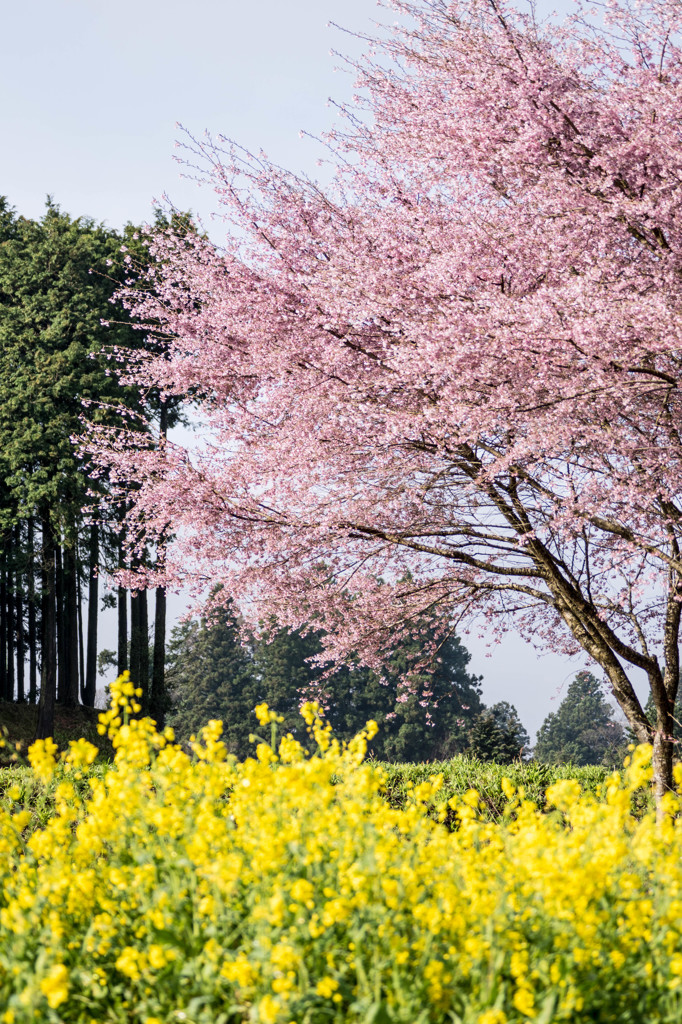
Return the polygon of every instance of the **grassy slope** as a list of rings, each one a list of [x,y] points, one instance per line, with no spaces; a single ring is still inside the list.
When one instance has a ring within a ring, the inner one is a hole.
[[[38,711],[37,706],[0,701],[0,734],[7,740],[7,747],[0,750],[0,765],[7,765],[10,761],[11,753],[17,750],[24,756],[34,737],[36,728]],[[98,718],[100,711],[83,707],[68,708],[57,706],[55,710],[55,741],[61,750],[66,748],[70,739],[84,738],[102,749],[102,738],[97,732]]]

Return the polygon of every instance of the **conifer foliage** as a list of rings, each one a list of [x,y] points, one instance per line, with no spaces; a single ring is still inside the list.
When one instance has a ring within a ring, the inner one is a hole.
[[[626,752],[626,740],[624,728],[615,720],[613,706],[607,701],[601,684],[592,673],[581,671],[576,675],[558,709],[547,716],[538,733],[534,750],[535,759],[548,763],[571,763],[577,765],[604,764],[616,767],[621,764]]]
[[[483,711],[474,722],[470,738],[470,752],[483,761],[504,764],[528,759],[530,755],[530,738],[520,719],[516,708],[508,702],[502,701]]]
[[[236,615],[231,610],[211,622],[192,620],[174,628],[169,646],[168,680],[174,705],[169,721],[179,739],[185,741],[212,719],[222,719],[228,750],[240,757],[253,755],[254,707],[264,702],[283,716],[282,730],[304,743],[308,740],[299,710],[303,700],[316,698],[324,705],[324,716],[340,739],[351,739],[372,718],[380,728],[369,744],[372,755],[381,760],[411,762],[444,759],[471,749],[471,731],[483,710],[479,678],[466,670],[471,656],[455,636],[443,644],[429,671],[419,670],[418,686],[409,676],[416,651],[401,647],[395,651],[380,674],[362,666],[338,666],[330,673],[312,660],[323,652],[323,635],[278,629],[244,644]]]
[[[134,246],[132,227],[119,234],[87,218],[71,218],[50,199],[40,221],[18,216],[5,199],[0,199],[0,540],[0,700],[39,701],[38,736],[52,735],[54,704],[95,706],[100,568],[119,569],[117,546],[121,526],[118,516],[92,521],[84,510],[91,502],[90,492],[107,490],[107,475],[95,471],[73,443],[84,423],[120,424],[122,408],[133,414],[141,410],[138,391],[122,385],[111,371],[107,353],[116,347],[119,356],[143,342],[120,305],[111,306],[114,292],[130,274],[121,249],[126,240]],[[87,596],[87,629],[82,610]]]

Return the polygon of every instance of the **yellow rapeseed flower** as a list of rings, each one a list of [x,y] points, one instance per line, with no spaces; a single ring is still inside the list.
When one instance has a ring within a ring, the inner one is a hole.
[[[55,1009],[67,1000],[69,993],[68,971],[65,965],[61,964],[54,964],[48,974],[40,983],[40,990],[46,996],[49,1007]]]

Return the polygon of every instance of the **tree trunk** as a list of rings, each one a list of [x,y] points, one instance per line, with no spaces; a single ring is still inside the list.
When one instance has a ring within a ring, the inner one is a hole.
[[[63,702],[67,687],[67,668],[64,591],[64,580],[62,550],[60,545],[55,545],[55,584],[56,606],[56,642],[57,664],[57,693],[56,698],[59,703]]]
[[[16,665],[17,671],[17,700],[22,703],[25,699],[25,653],[24,611],[22,571],[18,563],[15,575],[16,597],[16,643],[17,661]],[[15,542],[17,553],[21,548],[21,528],[18,524],[15,528]]]
[[[139,618],[139,594],[131,593],[130,608],[130,631],[131,635],[130,640],[130,670],[131,676],[136,685],[138,684],[140,667],[140,654],[139,649],[140,645],[139,641],[140,637]]]
[[[156,721],[158,729],[162,729],[165,724],[166,699],[165,694],[165,645],[166,623],[166,588],[157,586],[155,593],[154,643],[151,690],[149,706],[150,715]]]
[[[33,517],[29,521],[28,554],[28,582],[27,599],[29,603],[29,702],[35,705],[38,692],[38,631],[36,627],[36,576],[34,530]]]
[[[34,523],[33,518],[29,518],[28,524],[27,557],[27,574],[28,582],[27,591],[28,613],[29,676],[29,702],[35,705],[37,697],[37,637],[35,591],[35,574]]]
[[[658,728],[653,739],[653,784],[657,818],[660,822],[663,816],[661,800],[665,793],[669,792],[674,788],[673,781],[673,758],[674,742],[672,736],[672,727],[668,733]]]
[[[149,697],[149,652],[147,602],[147,591],[140,591],[131,596],[131,637],[130,670],[132,682],[143,691],[140,702],[146,713],[148,709]]]
[[[7,692],[9,700],[14,701],[15,697],[15,664],[14,660],[15,652],[14,631],[15,627],[14,614],[14,589],[13,585],[14,573],[9,567],[6,574],[7,582],[6,595],[7,637]],[[12,560],[10,559],[9,565],[11,566]]]
[[[3,551],[3,560],[0,572],[0,693],[3,700],[11,700],[13,696],[9,694],[7,674],[7,575],[5,565],[5,559],[6,555]]]
[[[78,632],[79,675],[80,677],[80,697],[81,703],[85,704],[86,676],[85,665],[84,642],[83,617],[83,607],[80,565],[77,560],[77,571],[76,575],[77,583]]]
[[[41,684],[36,739],[44,739],[54,734],[54,718],[56,694],[56,670],[55,603],[56,547],[49,518],[45,517],[42,523],[42,550],[41,567],[42,587],[41,618],[42,622],[41,663]]]
[[[62,699],[65,705],[71,707],[77,706],[79,702],[78,637],[78,607],[77,588],[76,551],[75,547],[65,547],[63,554],[64,624],[64,646],[65,664],[64,681],[65,687]]]
[[[167,600],[165,587],[157,587],[155,593],[154,642],[153,655],[151,689],[149,704],[150,715],[157,722],[157,728],[162,729],[165,724],[166,698],[165,687],[165,652]],[[160,418],[159,423],[160,443],[165,444],[168,430],[168,409],[166,400],[160,402]],[[165,563],[166,547],[164,535],[162,533],[157,548],[157,568],[163,569]]]
[[[97,664],[99,579],[97,572],[99,556],[99,524],[93,523],[90,527],[88,581],[88,624],[84,703],[89,707],[95,707]],[[120,609],[119,611],[119,627],[120,625]],[[119,665],[119,675],[122,670]]]
[[[140,605],[140,679],[139,685],[142,690],[141,702],[143,709],[143,713],[147,714],[149,709],[150,689],[149,682],[149,635],[148,612],[148,598],[147,591],[145,590],[139,593]]]
[[[124,587],[118,586],[117,595],[118,601],[118,675],[122,674],[129,668],[128,653],[128,611],[127,591]],[[124,568],[123,526],[119,534],[119,568]]]

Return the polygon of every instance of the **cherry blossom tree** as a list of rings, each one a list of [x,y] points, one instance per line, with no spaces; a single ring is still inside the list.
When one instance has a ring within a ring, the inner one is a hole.
[[[682,466],[679,383],[682,379],[682,8],[676,0],[614,0],[581,8],[563,24],[524,13],[502,0],[396,0],[398,22],[357,67],[357,100],[340,111],[339,127],[326,141],[335,170],[329,188],[287,172],[223,139],[186,137],[186,156],[212,184],[229,228],[224,247],[197,236],[150,235],[155,264],[145,286],[130,287],[126,300],[142,326],[168,337],[162,358],[141,351],[132,379],[169,396],[192,394],[203,429],[195,447],[166,442],[154,447],[137,431],[99,432],[89,444],[130,495],[131,536],[176,535],[159,576],[145,569],[141,584],[221,585],[254,620],[275,614],[280,623],[324,622],[331,657],[354,656],[372,664],[403,630],[449,609],[454,622],[480,617],[566,654],[582,650],[601,667],[638,740],[652,740],[658,797],[671,782],[673,713],[680,669]],[[656,715],[647,715],[631,683],[635,668],[648,678]]]

